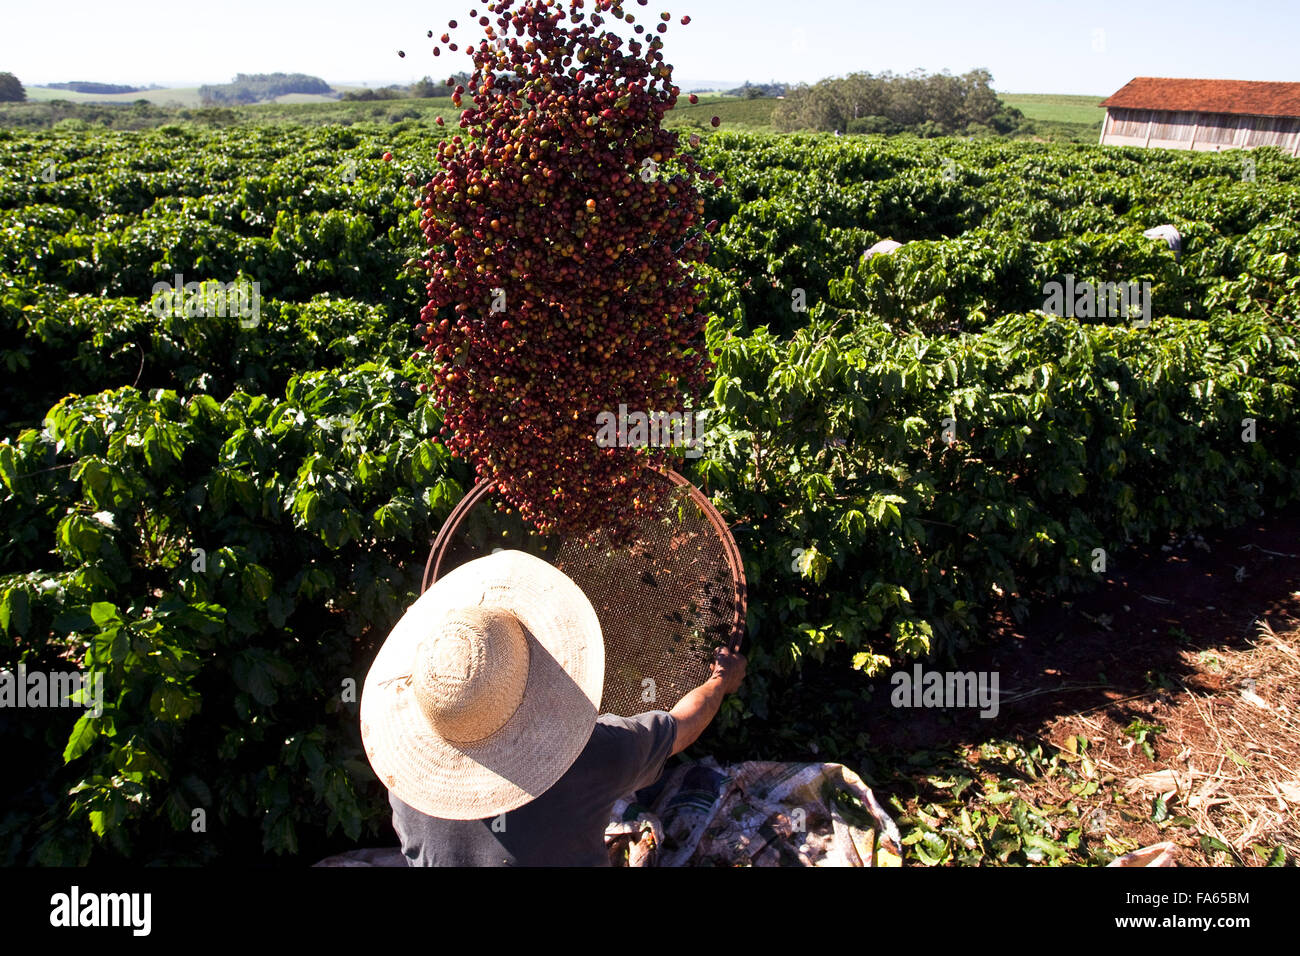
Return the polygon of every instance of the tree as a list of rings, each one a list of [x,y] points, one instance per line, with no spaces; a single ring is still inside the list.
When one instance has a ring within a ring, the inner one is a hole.
[[[341,98],[345,101],[361,101],[365,102],[395,100],[408,98],[407,91],[395,85],[372,89],[352,90],[345,92]]]
[[[412,97],[419,98],[430,98],[449,95],[445,85],[436,84],[429,75],[411,85],[410,92]]]
[[[0,72],[0,102],[21,102],[26,100],[26,92],[24,87],[14,74],[7,72]]]
[[[987,69],[977,69],[968,72],[960,78],[963,86],[963,105],[960,116],[961,121],[967,123],[987,123],[1004,108],[1001,102],[992,88],[992,75]]]
[[[237,74],[231,84],[204,85],[199,88],[199,95],[204,105],[241,105],[271,100],[289,93],[327,94],[332,92],[332,88],[321,78],[300,73],[286,74],[280,72],[271,74]]]
[[[1009,135],[1016,132],[1025,131],[1032,131],[1027,129],[1029,125],[1023,113],[1016,108],[1001,104],[997,112],[987,119],[987,125],[1000,135]]]
[[[903,131],[903,127],[882,115],[871,115],[849,120],[846,131],[851,134],[876,134],[893,135]]]
[[[991,128],[999,132],[1014,130],[1020,123],[1015,114],[1007,113],[991,87],[992,77],[987,70],[977,68],[959,77],[946,72],[928,75],[919,70],[901,76],[888,72],[875,75],[863,72],[793,88],[773,113],[773,125],[781,131],[808,129],[827,131],[845,129],[851,132],[882,132],[908,129],[922,136],[953,135],[973,126],[978,133]]]

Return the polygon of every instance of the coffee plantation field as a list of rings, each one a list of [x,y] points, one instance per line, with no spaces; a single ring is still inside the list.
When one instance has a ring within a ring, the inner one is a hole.
[[[442,424],[414,329],[425,294],[417,197],[443,129],[412,120],[392,126],[169,125],[151,131],[0,131],[0,633],[0,666],[103,675],[103,713],[65,708],[0,712],[0,737],[12,768],[0,828],[4,863],[203,862],[289,859],[389,839],[389,804],[360,747],[356,696],[378,645],[417,593],[431,539],[475,477],[435,439]],[[1300,162],[1275,152],[1191,154],[1071,145],[706,132],[698,156],[724,183],[705,188],[706,218],[722,222],[701,277],[717,365],[709,390],[707,452],[679,468],[710,495],[734,529],[750,587],[747,682],[704,743],[721,757],[852,760],[865,747],[861,711],[890,668],[923,660],[942,667],[985,640],[990,614],[1024,614],[1030,599],[1096,587],[1098,556],[1194,529],[1225,528],[1289,505],[1299,493]],[[258,308],[214,316],[158,306],[156,285],[208,281],[257,284]],[[1134,283],[1149,289],[1149,322],[1094,307],[1051,315],[1047,288]],[[1164,223],[1180,231],[1180,252],[1142,233]],[[905,243],[893,255],[861,256],[883,238]]]

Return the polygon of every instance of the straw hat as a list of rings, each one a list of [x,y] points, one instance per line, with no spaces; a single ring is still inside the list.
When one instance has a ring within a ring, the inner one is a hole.
[[[604,646],[596,612],[577,584],[549,563],[521,551],[505,551],[459,566],[428,589],[396,624],[367,674],[360,705],[361,731],[366,753],[380,780],[404,803],[432,817],[457,820],[485,819],[520,807],[549,789],[572,765],[586,745],[595,726],[604,678]]]

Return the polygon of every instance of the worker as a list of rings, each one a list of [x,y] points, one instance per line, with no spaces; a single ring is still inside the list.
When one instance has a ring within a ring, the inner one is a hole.
[[[594,608],[576,583],[549,563],[520,551],[504,551],[464,564],[431,586],[404,615],[379,651],[365,682],[361,703],[361,732],[368,759],[390,794],[394,826],[409,866],[609,866],[603,835],[616,801],[656,782],[668,759],[694,743],[717,713],[726,694],[735,692],[745,677],[746,659],[738,653],[720,649],[709,678],[666,712],[659,709],[628,718],[598,713],[605,672],[603,637]]]

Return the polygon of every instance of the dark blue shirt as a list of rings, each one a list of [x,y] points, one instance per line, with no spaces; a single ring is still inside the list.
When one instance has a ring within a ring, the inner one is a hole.
[[[442,820],[416,811],[390,793],[394,826],[409,866],[610,866],[603,838],[615,801],[657,781],[676,741],[676,718],[659,710],[627,718],[601,714],[588,743],[571,768],[552,787],[526,805],[497,818],[467,821]]]

